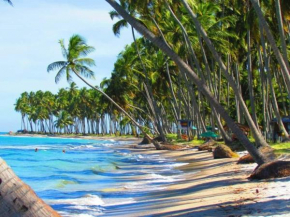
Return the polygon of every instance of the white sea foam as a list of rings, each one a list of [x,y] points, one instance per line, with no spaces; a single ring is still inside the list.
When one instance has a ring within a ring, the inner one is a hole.
[[[104,199],[105,204],[103,205],[104,207],[111,206],[122,205],[136,203],[136,202],[137,201],[132,198],[121,199],[119,198],[111,198],[109,199]]]
[[[124,186],[124,188],[130,191],[135,191],[133,192],[137,191],[140,192],[140,191],[144,192],[145,191],[156,191],[166,189],[166,187],[158,185],[150,185],[150,182],[148,181],[139,181],[137,182],[133,182]]]
[[[84,213],[74,214],[67,212],[61,212],[60,214],[64,217],[91,217],[95,216],[99,214],[102,214],[104,202],[99,196],[89,194],[82,197],[73,199],[68,199],[50,200],[46,201],[51,205],[67,205],[69,209],[70,208],[75,210],[79,210],[81,212],[86,212]]]
[[[175,163],[168,166],[173,167],[179,167],[182,166],[187,165],[190,163]]]
[[[1,146],[0,149],[13,149],[26,150],[30,150],[28,149],[34,150],[36,148],[40,149],[38,150],[43,149],[41,150],[46,149],[55,149],[55,147],[46,145],[30,145],[28,146]]]
[[[178,175],[164,176],[159,174],[155,174],[153,173],[149,175],[150,181],[147,181],[147,183],[155,183],[162,182],[169,183],[173,182],[180,181],[184,180],[184,178],[182,178],[182,175]]]
[[[185,178],[181,175],[176,175],[166,176],[159,174],[153,173],[149,173],[143,178],[147,180],[145,181],[143,181],[133,182],[129,184],[127,183],[124,187],[125,189],[133,191],[156,191],[165,189],[167,188],[160,183],[171,183],[184,180]]]
[[[144,158],[144,156],[140,154],[135,157],[142,159]]]
[[[103,144],[98,144],[104,147],[110,147],[115,145],[115,143],[101,143]]]
[[[65,199],[51,200],[50,199],[49,204],[54,205],[64,204],[71,205],[82,206],[82,208],[84,208],[83,206],[97,206],[104,205],[104,201],[99,197],[100,196],[94,195],[89,194],[82,197],[73,199]]]
[[[99,213],[94,212],[93,214],[75,214],[64,212],[60,212],[59,210],[59,215],[60,213],[62,217],[95,217],[96,215],[100,215],[103,213],[101,212],[97,212]]]
[[[86,149],[91,149],[96,148],[92,145],[79,145],[81,146],[71,147],[70,148],[71,150],[75,150]]]

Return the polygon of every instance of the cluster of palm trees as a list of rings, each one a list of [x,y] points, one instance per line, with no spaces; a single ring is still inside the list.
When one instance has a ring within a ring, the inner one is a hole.
[[[16,103],[16,110],[22,113],[23,127],[35,130],[54,132],[55,128],[60,132],[97,132],[97,128],[108,123],[130,122],[130,132],[137,128],[159,148],[159,143],[148,135],[150,131],[159,135],[165,142],[167,133],[171,131],[172,124],[176,126],[179,119],[193,120],[198,132],[206,131],[206,125],[217,126],[226,143],[232,140],[223,129],[224,123],[233,132],[260,166],[268,161],[262,153],[252,144],[235,122],[243,123],[249,126],[257,146],[268,146],[266,139],[272,117],[277,117],[278,124],[285,137],[290,137],[282,122],[282,116],[290,116],[290,69],[289,65],[290,45],[290,0],[210,0],[206,1],[196,0],[105,0],[115,9],[110,14],[112,18],[120,18],[113,28],[115,34],[119,34],[122,27],[131,26],[134,43],[130,45],[119,55],[111,78],[105,79],[99,88],[90,84],[82,77],[93,78],[94,74],[89,67],[94,65],[94,61],[86,56],[95,49],[87,45],[81,36],[75,35],[71,37],[68,48],[60,41],[62,52],[65,60],[52,63],[48,67],[48,71],[58,70],[56,77],[56,83],[64,74],[71,83],[71,73],[75,74],[93,89],[91,90],[82,89],[76,91],[72,82],[69,90],[61,89],[56,96],[48,92],[23,93]],[[134,31],[138,31],[141,37],[136,40]],[[102,120],[101,115],[110,117],[110,121]],[[98,126],[97,120],[104,123]],[[10,0],[3,0],[11,4]]]
[[[56,128],[58,132],[98,132],[97,128],[105,125],[113,120],[124,121],[132,124],[154,143],[157,148],[161,148],[159,144],[148,135],[150,130],[160,135],[163,140],[167,140],[165,136],[171,129],[170,125],[181,119],[193,120],[199,133],[205,131],[207,125],[217,126],[226,143],[232,140],[223,129],[223,123],[227,125],[254,158],[259,166],[268,161],[252,144],[235,122],[248,124],[257,145],[268,146],[266,140],[270,119],[277,117],[278,124],[285,137],[290,137],[283,125],[281,116],[287,116],[290,112],[290,69],[289,65],[290,23],[290,0],[249,0],[245,1],[231,0],[210,0],[206,1],[196,0],[105,0],[115,9],[110,14],[112,18],[120,18],[113,28],[115,34],[119,34],[122,27],[131,25],[134,42],[121,53],[117,61],[111,78],[105,79],[99,87],[89,84],[82,76],[92,79],[94,75],[90,68],[95,62],[85,56],[94,50],[78,35],[72,36],[67,49],[61,39],[60,44],[65,61],[54,62],[48,66],[48,71],[57,70],[56,82],[64,75],[71,82],[71,73],[75,74],[93,89],[91,90],[82,89],[78,91],[73,82],[68,90],[61,89],[57,95],[48,92],[22,93],[14,108],[22,114],[22,126],[31,130],[47,131],[53,133]],[[24,212],[33,215],[35,210],[43,212],[38,216],[60,216],[49,207],[44,205],[37,207],[37,203],[23,199],[22,206],[16,206],[15,200],[24,196],[18,195],[11,199],[11,188],[1,199],[4,205],[0,207],[3,215],[11,215],[12,210],[16,215]],[[2,171],[1,178],[7,183],[18,179],[10,172],[6,175],[5,163],[1,163]],[[33,192],[25,190],[27,196],[35,201],[40,201]],[[136,40],[134,30],[139,32],[142,37]],[[18,189],[28,188],[18,181]],[[102,115],[111,117],[109,122],[101,118]],[[103,121],[100,126],[96,120]],[[11,4],[11,0],[3,0]]]
[[[206,119],[202,114],[204,110],[200,104],[206,103],[213,120],[219,128],[225,140],[230,140],[221,127],[225,122],[250,152],[260,163],[264,162],[245,136],[234,122],[246,123],[250,128],[256,143],[261,146],[267,146],[266,134],[269,130],[269,123],[273,116],[277,117],[279,126],[285,137],[289,136],[282,123],[281,116],[289,115],[290,84],[289,65],[289,1],[267,1],[249,0],[245,2],[235,1],[207,1],[191,0],[171,1],[167,0],[159,1],[152,0],[140,1],[121,0],[119,3],[113,0],[105,0],[116,10],[111,13],[111,17],[123,17],[114,27],[114,32],[119,33],[118,28],[130,24],[132,28],[136,30],[146,39],[148,44],[154,45],[160,49],[151,50],[150,56],[161,51],[164,55],[164,68],[168,66],[171,77],[178,78],[173,92],[178,99],[176,103],[173,95],[168,102],[176,112],[181,100],[183,110],[195,120],[198,127],[202,128]],[[140,62],[146,63],[148,56],[141,56]],[[142,48],[137,46],[136,52],[140,54]],[[149,72],[150,68],[141,66]],[[179,93],[182,87],[184,95]],[[146,48],[146,52],[150,52],[150,48]]]
[[[75,134],[127,134],[136,134],[137,130],[128,123],[128,120],[121,115],[113,111],[110,103],[94,90],[85,88],[78,89],[77,85],[73,81],[68,88],[61,88],[56,95],[48,91],[25,92],[16,100],[15,110],[21,113],[22,120],[21,121],[22,129],[28,131],[36,133],[48,133],[52,134],[56,133]]]
[[[71,36],[67,49],[62,39],[60,44],[65,61],[54,62],[47,67],[49,72],[58,69],[56,83],[64,74],[69,82],[73,73],[104,97],[107,101],[110,112],[106,111],[107,115],[123,116],[119,120],[128,120],[146,135],[150,131],[157,133],[166,142],[166,134],[172,132],[172,126],[178,126],[178,120],[183,119],[192,120],[197,129],[197,134],[206,131],[206,124],[218,128],[220,133],[226,142],[232,142],[222,125],[227,124],[230,129],[260,163],[264,162],[263,158],[252,145],[248,139],[235,123],[236,122],[248,125],[258,146],[267,146],[266,138],[269,131],[269,124],[273,117],[277,117],[279,126],[285,137],[289,137],[288,133],[283,124],[281,117],[289,115],[290,107],[289,43],[290,4],[286,1],[265,1],[249,0],[245,2],[235,1],[206,1],[193,0],[171,1],[167,0],[159,1],[153,0],[139,1],[121,0],[117,2],[113,0],[106,0],[115,10],[109,13],[112,19],[119,18],[113,27],[113,31],[117,35],[121,33],[121,28],[131,25],[134,42],[126,47],[118,57],[111,78],[102,81],[100,88],[90,84],[82,77],[93,78],[94,74],[89,67],[94,65],[94,61],[86,56],[95,49],[87,44],[84,39],[78,35]],[[135,30],[143,36],[136,39]],[[82,132],[85,132],[84,118],[82,122]],[[89,129],[94,133],[94,128]]]

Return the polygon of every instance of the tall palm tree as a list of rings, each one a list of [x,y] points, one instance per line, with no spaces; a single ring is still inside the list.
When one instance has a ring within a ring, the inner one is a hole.
[[[260,165],[266,162],[265,158],[252,144],[249,140],[234,122],[233,120],[219,103],[208,88],[203,81],[200,80],[195,72],[164,42],[164,40],[159,37],[157,37],[143,25],[141,24],[135,19],[126,12],[116,1],[112,0],[106,0],[112,7],[138,31],[142,34],[154,44],[158,47],[174,61],[178,66],[181,71],[183,71],[191,76],[191,80],[195,83],[198,88],[203,94],[209,100],[211,104],[216,110],[223,118],[231,129],[235,134],[240,141],[254,158],[256,162]]]
[[[64,44],[64,40],[59,41],[61,48],[63,56],[66,60],[64,61],[59,61],[49,64],[47,70],[49,72],[58,69],[55,79],[56,83],[58,82],[63,75],[65,75],[68,82],[72,82],[72,73],[74,74],[89,86],[99,92],[105,97],[121,111],[131,120],[134,125],[136,125],[149,140],[152,141],[156,148],[157,149],[162,149],[159,143],[151,138],[146,131],[143,126],[142,126],[128,113],[112,99],[103,91],[99,88],[92,85],[86,80],[82,76],[89,78],[94,78],[94,72],[88,67],[95,65],[95,63],[93,59],[85,57],[86,56],[93,51],[94,51],[94,47],[87,45],[85,40],[81,36],[77,35],[73,35],[70,39],[68,48],[66,48]]]

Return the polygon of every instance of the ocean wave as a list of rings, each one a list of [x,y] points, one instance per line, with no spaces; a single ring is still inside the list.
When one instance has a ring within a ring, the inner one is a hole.
[[[165,176],[158,174],[153,173],[149,175],[150,181],[147,182],[152,183],[169,183],[179,181],[181,181],[185,179],[181,176],[183,175],[175,175],[169,176]]]
[[[122,205],[136,203],[136,202],[137,201],[132,198],[120,199],[122,198],[111,198],[109,199],[104,199],[105,205],[104,203],[103,207],[113,206]]]
[[[86,195],[82,196],[84,197],[69,199],[64,199],[50,200],[47,202],[51,205],[71,205],[82,206],[83,209],[83,206],[100,206],[105,204],[101,197],[97,195],[88,194]]]
[[[81,145],[79,146],[70,146],[69,149],[72,150],[82,150],[89,149],[93,149],[96,147],[92,145]]]

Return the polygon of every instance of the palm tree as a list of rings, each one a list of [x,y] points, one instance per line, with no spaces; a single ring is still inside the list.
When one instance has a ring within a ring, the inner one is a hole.
[[[151,104],[150,108],[151,108],[155,123],[157,126],[158,131],[160,136],[161,136],[163,142],[167,141],[166,140],[165,134],[163,129],[162,126],[160,118],[160,109],[157,104],[152,91],[152,85],[149,81],[148,74],[148,72],[142,59],[141,56],[136,39],[133,26],[131,26],[132,34],[134,41],[135,47],[139,60],[141,64],[143,73],[145,76],[145,84],[147,91],[146,91],[148,104]],[[121,29],[128,26],[128,22],[124,19],[119,18],[123,18],[115,11],[111,11],[110,13],[111,19],[118,18],[120,19],[120,20],[113,25],[113,31],[116,36],[119,36],[120,34]],[[131,4],[127,3],[124,1],[120,1],[121,6],[128,12],[131,16],[136,17],[136,13],[134,9]],[[142,23],[142,22],[139,18],[139,22]]]
[[[44,203],[44,201],[39,198],[31,188],[18,178],[12,170],[1,157],[0,159],[0,183],[1,189],[0,206],[0,210],[1,216],[32,216],[39,217],[37,216],[46,217],[59,217],[61,216],[48,205]]]
[[[288,93],[290,93],[290,74],[289,72],[290,70],[287,58],[285,59],[284,59],[277,46],[273,35],[266,20],[264,16],[261,8],[259,5],[259,4],[258,0],[250,0],[257,14],[258,18],[260,22],[261,27],[265,30],[266,35],[271,46],[278,62],[279,62],[281,69],[281,70],[285,77],[286,84],[288,84],[286,86],[288,90]],[[285,46],[284,49],[286,49]]]
[[[192,80],[203,94],[207,98],[211,104],[216,110],[223,118],[226,122],[230,128],[235,134],[240,141],[254,158],[256,162],[260,165],[266,162],[266,160],[262,154],[255,148],[249,140],[239,128],[225,110],[219,103],[207,87],[204,82],[200,80],[195,72],[166,44],[162,38],[156,36],[143,25],[141,24],[135,19],[128,14],[116,1],[112,0],[106,0],[112,7],[138,31],[158,47],[174,61],[178,66],[180,70],[190,75]]]
[[[157,149],[161,149],[160,144],[152,139],[141,125],[128,113],[112,99],[103,91],[99,88],[92,85],[85,80],[81,75],[87,78],[94,78],[94,72],[88,67],[96,64],[93,59],[85,57],[95,49],[91,46],[88,46],[85,41],[81,36],[77,35],[73,35],[70,39],[68,48],[65,47],[63,39],[59,41],[61,47],[63,56],[67,61],[59,61],[49,64],[47,70],[49,72],[54,70],[59,69],[55,78],[56,84],[65,73],[68,82],[72,82],[72,73],[73,73],[84,82],[89,86],[99,92],[105,97],[121,111],[131,120],[134,125],[136,125],[149,140],[152,141],[156,148]]]

